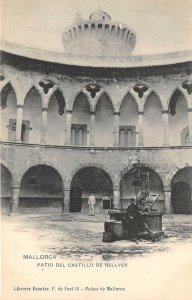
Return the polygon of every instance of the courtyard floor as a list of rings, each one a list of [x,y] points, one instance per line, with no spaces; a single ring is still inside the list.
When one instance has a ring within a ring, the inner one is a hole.
[[[126,240],[117,241],[110,243],[106,243],[102,242],[102,237],[104,229],[104,222],[109,219],[109,215],[105,214],[96,215],[92,217],[78,213],[71,214],[67,214],[63,216],[59,215],[21,215],[12,217],[8,216],[2,216],[2,232],[5,234],[14,235],[18,240],[29,239],[33,241],[34,249],[44,253],[54,254],[61,258],[69,257],[70,258],[85,260],[90,260],[95,256],[99,257],[104,260],[112,260],[118,258],[120,258],[149,255],[150,253],[170,251],[178,245],[185,243],[185,245],[192,242],[192,215],[175,215],[163,216],[163,228],[165,235],[164,237],[155,242],[144,240],[133,242]],[[31,245],[28,250],[28,244],[23,244],[22,249],[25,253],[31,249]]]

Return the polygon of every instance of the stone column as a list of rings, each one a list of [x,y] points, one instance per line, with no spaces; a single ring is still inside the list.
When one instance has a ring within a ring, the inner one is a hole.
[[[172,213],[172,209],[171,196],[171,188],[169,187],[164,187],[164,191],[165,203],[165,214],[170,214]]]
[[[114,112],[114,146],[119,146],[119,121],[120,113],[118,112]]]
[[[21,136],[22,124],[23,108],[25,106],[21,105],[17,105],[17,115],[16,119],[17,117],[16,122],[16,142],[21,142]]]
[[[95,112],[91,112],[90,115],[90,146],[95,146]]]
[[[11,215],[13,214],[17,214],[18,212],[19,197],[19,193],[20,189],[17,185],[17,187],[13,186],[11,188],[11,206],[10,211]]]
[[[164,146],[168,146],[169,144],[169,133],[168,128],[169,130],[168,121],[169,114],[168,110],[163,110],[162,114],[163,113],[162,119],[163,121],[163,144]]]
[[[143,137],[143,112],[139,111],[141,112],[138,112],[138,128],[139,138],[139,142],[138,146],[144,146]]]
[[[72,114],[72,110],[67,110],[66,113],[66,130],[65,143],[66,145],[70,145],[71,143],[71,130]]]
[[[44,145],[46,144],[47,130],[47,118],[48,108],[42,108],[42,117],[41,132],[41,144],[45,144]]]
[[[188,111],[188,119],[189,133],[189,145],[192,145],[192,108],[189,108]]]
[[[121,208],[120,193],[120,189],[116,187],[116,188],[113,189],[113,208]]]
[[[65,187],[63,191],[64,193],[64,208],[62,212],[63,213],[67,213],[69,212],[70,202],[70,187]]]

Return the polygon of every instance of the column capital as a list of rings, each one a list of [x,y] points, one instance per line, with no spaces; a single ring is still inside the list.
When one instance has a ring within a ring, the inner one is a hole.
[[[188,112],[192,112],[192,108],[188,108]]]
[[[116,115],[120,116],[120,112],[114,112],[114,117]]]
[[[95,113],[96,112],[92,111],[91,110],[90,115],[95,115]]]
[[[24,106],[25,105],[22,105],[18,104],[17,107],[18,108],[22,108],[23,110]]]
[[[171,187],[169,186],[164,186],[163,189],[164,192],[171,192]]]
[[[44,107],[43,109],[42,107],[42,112],[46,111],[47,113],[48,111],[48,107]]]
[[[19,191],[20,187],[21,186],[11,186],[11,188],[15,190],[18,189]]]
[[[144,112],[142,111],[138,111],[138,115],[144,115]]]
[[[68,114],[72,114],[72,110],[66,110],[67,115]]]
[[[169,111],[167,110],[162,110],[162,114],[169,114]]]

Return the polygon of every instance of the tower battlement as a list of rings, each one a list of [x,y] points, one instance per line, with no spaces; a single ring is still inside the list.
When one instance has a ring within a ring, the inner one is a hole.
[[[89,20],[83,20],[78,13],[73,24],[64,31],[62,40],[66,53],[77,55],[81,55],[100,56],[107,57],[105,56],[118,57],[126,57],[130,55],[134,48],[136,43],[136,35],[134,31],[128,26],[124,24],[117,22],[112,21],[110,16],[106,13],[101,11],[96,11],[91,14]]]

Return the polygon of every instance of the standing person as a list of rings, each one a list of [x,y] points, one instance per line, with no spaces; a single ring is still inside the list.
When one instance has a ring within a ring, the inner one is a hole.
[[[147,221],[147,217],[150,213],[150,209],[146,202],[146,201],[143,197],[140,201],[139,207],[140,221],[141,223],[144,227],[152,241],[155,241],[156,237],[157,238],[156,234],[152,231],[151,226],[148,220]]]
[[[94,206],[96,202],[95,195],[94,197],[93,193],[90,193],[89,197],[88,198],[89,213],[90,216],[94,216]]]
[[[133,198],[130,199],[131,203],[128,207],[126,212],[126,216],[124,222],[125,233],[127,231],[128,231],[130,235],[130,239],[133,241],[135,241],[137,238],[137,229],[139,221],[140,216],[138,208],[136,204],[135,203],[135,199]]]

